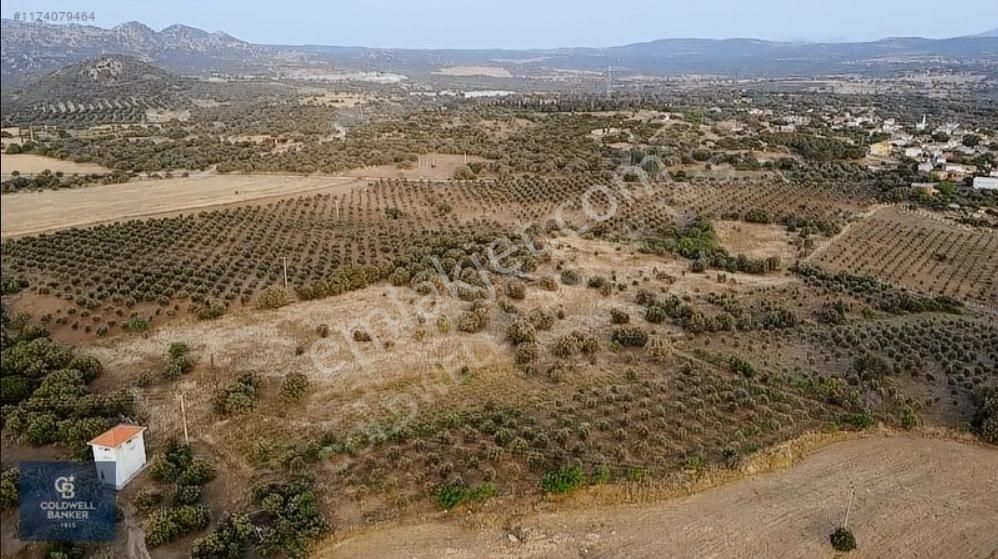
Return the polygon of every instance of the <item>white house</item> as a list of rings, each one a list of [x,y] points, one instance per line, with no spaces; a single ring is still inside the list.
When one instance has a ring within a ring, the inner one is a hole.
[[[973,182],[973,186],[975,189],[986,190],[998,190],[998,178],[994,177],[975,177]]]
[[[92,448],[98,476],[104,483],[113,484],[119,491],[146,465],[146,457],[143,434],[147,427],[133,425],[119,424],[95,438],[88,443]]]

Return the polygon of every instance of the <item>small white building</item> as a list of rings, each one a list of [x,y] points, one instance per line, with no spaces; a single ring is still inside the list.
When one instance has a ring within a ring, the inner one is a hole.
[[[121,489],[136,475],[142,470],[146,463],[146,456],[143,434],[147,427],[133,425],[119,424],[95,438],[88,443],[93,449],[93,453],[98,476],[104,483],[113,484],[117,490]]]
[[[975,177],[973,183],[973,188],[981,190],[998,190],[998,177]]]

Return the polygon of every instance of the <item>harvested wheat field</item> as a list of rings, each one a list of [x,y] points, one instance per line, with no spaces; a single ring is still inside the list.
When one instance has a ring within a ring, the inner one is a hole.
[[[53,172],[62,172],[68,175],[75,174],[109,173],[111,170],[101,165],[94,163],[80,163],[44,156],[29,154],[1,154],[0,159],[0,173],[5,178],[10,176],[15,170],[24,175],[31,175],[40,173],[45,170]]]
[[[851,487],[857,489],[849,522],[859,546],[849,557],[939,557],[988,558],[998,552],[998,507],[998,448],[904,435],[866,438],[835,443],[820,450],[790,469],[761,475],[687,497],[653,504],[571,508],[571,502],[565,503],[565,510],[507,517],[497,512],[486,518],[470,517],[462,519],[439,516],[428,522],[372,530],[323,547],[315,555],[325,559],[344,557],[446,557],[455,559],[484,557],[559,558],[594,557],[609,558],[712,557],[835,557],[827,536],[842,521]]]
[[[345,190],[362,183],[348,178],[330,177],[275,175],[210,175],[203,176],[96,186],[86,188],[5,194],[2,209],[2,237],[30,234],[125,219],[130,219],[276,197],[340,188]]]

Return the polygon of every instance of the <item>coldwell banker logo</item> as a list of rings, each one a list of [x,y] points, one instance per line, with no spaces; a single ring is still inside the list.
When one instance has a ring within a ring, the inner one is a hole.
[[[70,476],[71,477],[60,477],[55,480],[55,489],[60,495],[61,499],[72,499],[75,495],[74,477]]]
[[[20,503],[21,539],[33,541],[109,541],[114,539],[115,527],[115,492],[113,487],[99,481],[94,463],[53,462],[21,462]]]

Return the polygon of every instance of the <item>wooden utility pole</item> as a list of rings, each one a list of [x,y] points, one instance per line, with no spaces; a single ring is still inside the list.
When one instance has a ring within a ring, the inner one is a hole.
[[[190,443],[188,427],[186,415],[185,401],[183,392],[181,392],[179,396],[180,398],[180,402],[182,417],[185,443],[189,445]]]
[[[284,288],[286,292],[288,289],[287,265],[287,257],[282,255],[283,266],[283,270]]]
[[[855,494],[855,490],[854,488],[851,490],[846,513],[842,528],[846,529],[848,526],[849,519],[854,496]]]

